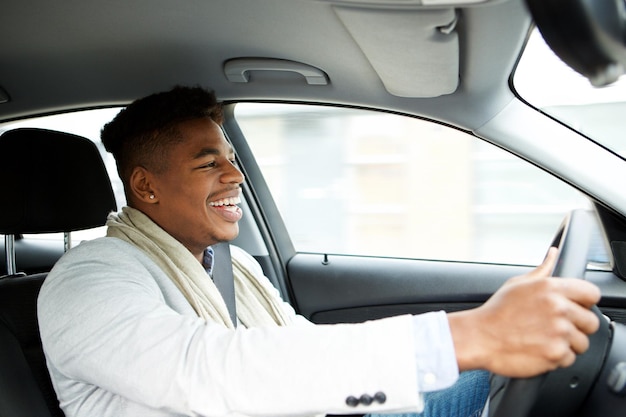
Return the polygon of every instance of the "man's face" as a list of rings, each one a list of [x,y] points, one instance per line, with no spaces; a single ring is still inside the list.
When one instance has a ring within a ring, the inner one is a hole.
[[[244,180],[242,173],[234,164],[234,152],[224,136],[220,127],[209,118],[202,118],[181,123],[178,128],[183,139],[181,143],[172,145],[167,153],[167,170],[158,174],[152,173],[153,179],[152,187],[156,197],[155,204],[151,205],[149,216],[171,235],[177,239],[195,255],[199,255],[208,246],[221,241],[230,241],[238,235],[238,223],[243,213],[236,204],[240,202],[240,185]]]

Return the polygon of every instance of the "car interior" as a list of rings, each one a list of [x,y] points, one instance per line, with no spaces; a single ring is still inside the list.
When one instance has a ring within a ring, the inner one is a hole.
[[[214,90],[225,108],[224,133],[236,151],[237,162],[244,175],[240,232],[234,243],[252,254],[285,300],[310,321],[323,324],[356,322],[402,314],[464,310],[484,303],[508,278],[528,272],[552,244],[561,247],[560,265],[554,276],[574,276],[599,285],[603,297],[595,310],[603,323],[590,348],[572,367],[529,379],[494,378],[485,417],[610,416],[623,415],[626,379],[626,194],[621,192],[626,174],[626,155],[617,134],[605,142],[579,126],[585,119],[574,106],[541,108],[520,95],[513,75],[523,61],[524,48],[540,35],[565,64],[604,92],[623,74],[626,63],[624,1],[575,1],[565,6],[557,0],[254,0],[172,2],[167,0],[66,0],[59,2],[36,0],[5,5],[0,20],[0,226],[2,258],[0,262],[0,416],[63,416],[47,371],[38,332],[36,299],[40,286],[57,260],[80,241],[77,233],[101,229],[109,213],[125,205],[115,170],[97,138],[103,121],[89,121],[91,112],[107,111],[105,121],[134,99],[178,85],[202,85]],[[607,125],[602,113],[621,132],[614,108],[626,101],[624,96],[599,110],[592,122]],[[54,125],[47,120],[75,115]],[[485,179],[475,189],[469,179]],[[338,214],[344,211],[354,216],[345,221]],[[536,240],[527,237],[536,229],[541,233]],[[79,120],[90,126],[83,134]],[[567,110],[574,118],[559,117]],[[347,165],[332,165],[341,158]]]

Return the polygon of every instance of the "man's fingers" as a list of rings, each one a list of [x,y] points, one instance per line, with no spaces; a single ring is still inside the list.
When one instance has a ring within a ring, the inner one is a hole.
[[[555,247],[550,247],[542,263],[535,268],[529,275],[535,278],[542,278],[550,276],[555,266],[558,255],[558,249]]]
[[[601,297],[601,292],[597,286],[589,282],[580,279],[572,278],[554,278],[554,283],[558,286],[558,290],[566,297],[574,302],[583,306],[589,308],[598,303]]]
[[[479,365],[493,372],[509,376],[531,376],[560,367],[570,366],[575,360],[577,355],[589,350],[589,334],[593,334],[599,328],[600,322],[598,317],[590,308],[600,300],[600,290],[595,284],[576,278],[558,278],[550,277],[558,257],[558,250],[552,246],[548,251],[543,262],[529,273],[512,278],[482,306],[476,310],[485,323],[490,323],[483,332],[486,350],[495,354],[487,354],[479,359],[485,362]]]
[[[598,329],[600,325],[600,319],[593,311],[579,305],[571,303],[566,316],[566,319],[570,321],[577,330],[587,335],[595,333]]]
[[[578,317],[573,320],[578,329],[588,335],[595,333],[600,327],[600,319],[593,311],[589,310],[583,310]]]
[[[559,367],[563,367],[563,368],[571,366],[575,361],[576,359],[576,355],[573,351],[569,350],[567,354],[562,357],[562,359],[559,364]]]
[[[588,336],[584,333],[574,330],[570,337],[570,345],[572,350],[577,354],[581,354],[585,352],[589,347],[590,342]]]
[[[560,329],[557,334],[561,335],[550,340],[550,343],[545,344],[545,357],[553,367],[566,367],[571,365],[575,360],[577,355],[581,354],[587,351],[590,345],[590,340],[586,333],[582,331],[571,322],[561,322]]]

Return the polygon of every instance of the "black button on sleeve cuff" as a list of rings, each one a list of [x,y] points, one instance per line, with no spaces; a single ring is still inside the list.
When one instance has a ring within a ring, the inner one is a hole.
[[[374,401],[378,402],[380,404],[384,404],[386,401],[386,395],[382,392],[378,391],[374,396]]]
[[[359,405],[359,399],[353,396],[350,396],[346,398],[346,404],[351,407],[355,407]]]
[[[359,402],[363,405],[367,406],[371,405],[374,399],[370,395],[364,394],[360,397]]]
[[[351,407],[356,407],[360,404],[363,405],[368,406],[375,402],[382,404],[386,402],[386,395],[382,392],[378,391],[373,397],[367,394],[362,395],[358,398],[354,396],[350,396],[346,398],[346,404]]]

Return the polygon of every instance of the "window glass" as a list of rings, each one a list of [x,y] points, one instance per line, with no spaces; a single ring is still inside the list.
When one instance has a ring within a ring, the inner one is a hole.
[[[611,150],[626,159],[626,140],[623,133],[626,128],[626,120],[623,116],[626,109],[626,77],[622,76],[617,82],[601,88],[593,87],[588,80],[568,66],[554,54],[545,42],[538,30],[534,28],[522,55],[514,75],[513,84],[519,95],[531,104]]]
[[[75,134],[91,140],[96,144],[104,161],[111,180],[118,208],[126,204],[122,184],[117,174],[115,162],[111,154],[106,151],[100,140],[100,129],[108,122],[113,119],[121,108],[108,108],[67,113],[24,120],[10,123],[0,124],[0,134],[4,131],[22,127],[33,127],[42,128]],[[73,246],[82,240],[91,239],[105,234],[105,227],[72,232]],[[38,239],[63,240],[63,234],[39,234],[35,235],[27,235],[26,238]]]
[[[268,184],[298,251],[308,252],[519,264],[530,265],[540,263],[565,213],[573,208],[588,207],[590,203],[582,194],[530,164],[468,134],[439,124],[404,116],[352,109],[299,105],[241,103],[237,105],[235,114]]]

